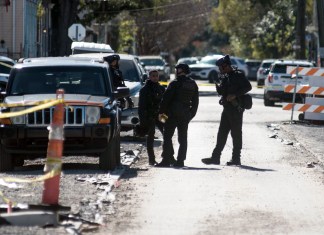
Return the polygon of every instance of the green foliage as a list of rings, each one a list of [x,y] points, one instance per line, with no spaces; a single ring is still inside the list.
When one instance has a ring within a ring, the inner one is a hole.
[[[135,22],[133,18],[131,18],[127,15],[123,16],[122,15],[119,25],[119,45],[118,52],[124,52],[132,54],[134,54],[134,51],[132,51],[134,42],[135,42],[135,37],[137,29],[136,25],[135,27]]]
[[[297,0],[283,0],[279,1],[265,0],[228,0],[226,1],[220,1],[219,7],[213,9],[210,22],[215,32],[221,32],[228,35],[230,48],[226,48],[227,52],[243,57],[268,58],[290,57],[294,54],[292,46],[295,41],[295,25],[296,18],[295,14],[297,7]],[[310,20],[312,12],[312,0],[307,0],[307,6],[306,10],[307,18]]]
[[[260,58],[272,58],[291,57],[293,53],[292,45],[294,44],[295,40],[295,22],[296,18],[293,13],[293,4],[289,1],[282,1],[273,5],[273,10],[268,12],[259,23],[256,23],[254,29],[255,37],[252,41],[251,46],[253,49],[253,57]]]

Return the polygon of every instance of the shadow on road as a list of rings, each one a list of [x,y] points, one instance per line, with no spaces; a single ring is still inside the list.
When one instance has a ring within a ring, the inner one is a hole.
[[[198,167],[192,167],[186,166],[182,168],[179,168],[173,167],[173,169],[180,170],[211,170],[216,171],[221,169],[214,168]]]
[[[237,166],[240,168],[253,171],[265,172],[270,171],[276,171],[272,169],[267,169],[252,167],[253,166],[240,165],[242,166]]]

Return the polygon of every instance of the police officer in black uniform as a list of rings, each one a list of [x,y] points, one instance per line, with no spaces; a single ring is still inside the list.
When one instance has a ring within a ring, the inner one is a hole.
[[[103,58],[109,65],[109,71],[113,79],[113,83],[114,89],[117,89],[117,87],[126,87],[122,74],[122,73],[119,68],[119,64],[120,56],[117,54],[113,54]],[[132,97],[126,97],[129,109],[134,107],[134,104],[131,98]],[[125,108],[125,102],[124,98],[119,99],[119,100],[121,103],[121,107],[124,108]]]
[[[190,72],[189,65],[181,63],[175,66],[176,70],[176,79],[169,84],[164,94],[160,105],[159,116],[160,120],[165,115],[168,117],[165,123],[163,138],[163,149],[162,156],[163,160],[156,166],[163,167],[169,167],[172,163],[174,167],[183,167],[187,151],[187,138],[188,124],[196,114],[198,108],[199,100],[198,86],[195,81],[188,76]],[[174,149],[172,143],[172,138],[177,127],[178,133],[178,138],[179,146],[176,163],[174,157]]]
[[[138,112],[140,120],[140,127],[143,132],[147,134],[146,142],[149,161],[149,165],[156,165],[157,163],[155,159],[155,156],[153,148],[154,144],[155,127],[159,127],[158,128],[163,135],[163,124],[158,119],[158,115],[159,107],[163,94],[165,91],[165,87],[159,84],[159,74],[157,70],[151,70],[149,73],[149,77],[146,81],[145,85],[141,88],[139,96],[139,103]]]
[[[243,72],[231,66],[231,63],[229,55],[227,55],[216,61],[216,64],[219,68],[221,75],[221,82],[219,86],[216,82],[217,93],[221,95],[220,104],[223,105],[223,110],[217,137],[217,144],[213,151],[211,158],[205,158],[201,161],[206,164],[215,164],[219,166],[221,154],[225,146],[229,132],[230,132],[233,140],[233,144],[232,159],[226,165],[241,165],[242,134],[242,128],[244,108],[240,106],[240,102],[241,97],[252,89],[250,82],[246,78]]]

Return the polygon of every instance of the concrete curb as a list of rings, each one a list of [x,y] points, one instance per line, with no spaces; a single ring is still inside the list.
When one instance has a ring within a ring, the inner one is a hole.
[[[56,226],[58,225],[58,214],[53,212],[43,211],[29,211],[27,212],[16,212],[5,214],[1,214],[0,218],[1,222],[0,223],[3,225],[24,226],[39,226],[41,227],[49,225]]]

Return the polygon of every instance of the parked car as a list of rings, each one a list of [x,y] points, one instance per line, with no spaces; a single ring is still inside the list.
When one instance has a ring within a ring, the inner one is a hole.
[[[245,62],[247,66],[248,70],[247,77],[249,80],[256,80],[257,78],[257,72],[260,66],[262,61],[261,60],[251,59],[246,59]]]
[[[10,74],[5,94],[1,94],[3,99],[3,103],[14,107],[2,109],[2,113],[21,111],[32,107],[35,103],[47,100],[56,99],[56,89],[64,89],[65,112],[64,117],[64,143],[63,156],[99,156],[99,167],[104,170],[112,170],[120,161],[120,132],[121,126],[120,121],[121,111],[118,104],[117,99],[129,95],[129,89],[124,87],[114,91],[112,80],[105,63],[91,63],[87,60],[83,61],[67,57],[54,57],[52,58],[39,58],[25,59],[15,65]],[[25,159],[42,158],[46,157],[48,142],[48,127],[52,121],[54,106],[22,115],[0,119],[0,172],[12,170],[15,165],[22,165]]]
[[[275,102],[292,101],[293,93],[284,93],[284,86],[290,84],[295,84],[295,78],[286,72],[288,66],[296,66],[298,65],[302,67],[313,67],[313,64],[311,62],[299,60],[278,60],[273,62],[270,68],[269,74],[265,80],[264,91],[264,106],[274,106]],[[298,76],[297,85],[308,85],[309,81],[309,76]],[[300,94],[296,94],[297,101],[302,102],[305,95]]]
[[[7,85],[9,74],[1,73],[0,74],[0,92],[5,91]]]
[[[237,69],[243,72],[245,76],[248,76],[248,68],[244,60],[245,59],[243,59],[239,57],[234,56],[230,56],[232,66],[238,67],[237,68]]]
[[[266,60],[262,60],[261,64],[258,69],[257,74],[257,85],[260,86],[264,85],[265,78],[267,77],[267,73],[266,75],[265,70],[270,68],[271,64],[276,60],[274,59],[264,59]]]
[[[139,122],[138,110],[139,92],[143,85],[145,80],[147,79],[147,75],[145,71],[138,61],[135,56],[124,54],[119,54],[120,58],[120,70],[122,71],[123,77],[125,81],[125,85],[130,89],[130,96],[135,104],[133,108],[126,107],[122,112],[122,117],[121,121],[122,125],[122,131],[127,131],[134,130],[135,127]],[[93,60],[103,61],[103,57],[110,55],[110,53],[88,53],[86,54],[78,54],[70,55],[70,57],[79,58],[87,58]]]
[[[145,55],[147,56],[140,56],[138,57],[141,63],[144,67],[144,68],[147,72],[147,73],[151,70],[158,70],[160,79],[162,81],[166,81],[170,79],[170,75],[171,71],[170,66],[161,56],[149,55]]]
[[[213,83],[218,80],[218,76],[219,70],[217,66],[216,65],[216,61],[225,55],[217,54],[213,54],[215,55],[208,55],[202,58],[199,62],[200,63],[189,65],[189,66],[191,70],[191,76],[195,79],[209,80],[209,83]],[[232,66],[237,68],[237,69],[242,71],[246,76],[247,73],[247,67],[243,59],[239,58],[240,57],[231,56],[231,62]]]
[[[197,57],[181,57],[183,58],[179,58],[177,62],[177,64],[182,63],[189,64],[187,65],[195,64],[199,63],[200,59]]]
[[[0,91],[4,91],[5,90],[8,79],[11,69],[14,65],[16,62],[10,58],[4,56],[0,56]]]
[[[189,65],[191,72],[190,76],[194,79],[208,80],[210,84],[211,83],[214,83],[218,78],[219,69],[216,65],[216,61],[220,58],[224,56],[222,55],[207,55],[209,56],[202,57],[200,61],[198,63]]]
[[[9,57],[1,56],[0,57],[0,73],[9,74],[11,69],[16,62],[10,58]]]

